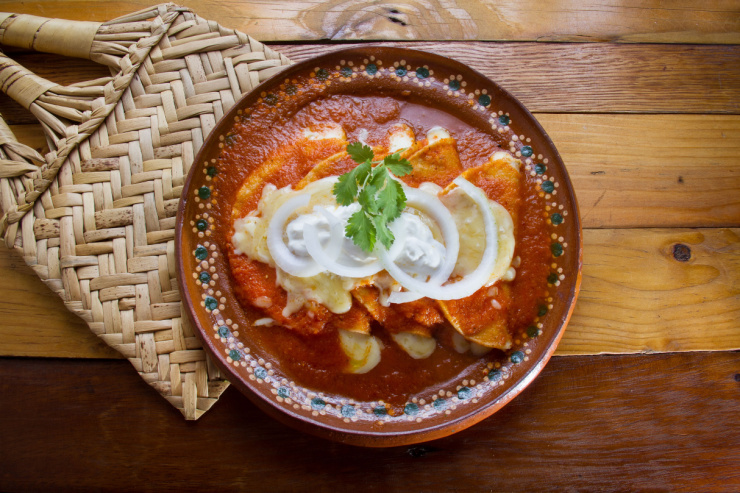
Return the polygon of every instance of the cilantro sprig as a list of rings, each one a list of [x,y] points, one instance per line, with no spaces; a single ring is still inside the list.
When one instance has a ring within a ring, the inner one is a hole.
[[[348,145],[346,151],[359,166],[340,176],[332,191],[340,205],[348,206],[357,201],[362,208],[350,216],[345,232],[357,246],[368,252],[373,250],[377,241],[387,248],[391,246],[395,238],[389,227],[390,223],[401,215],[406,203],[406,197],[400,182],[392,178],[393,174],[398,177],[407,175],[413,170],[409,161],[400,157],[401,151],[387,156],[381,161],[374,161],[374,152],[369,146],[356,142]]]

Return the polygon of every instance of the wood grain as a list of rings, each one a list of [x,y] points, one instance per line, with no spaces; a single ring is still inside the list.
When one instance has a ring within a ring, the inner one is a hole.
[[[575,313],[556,354],[560,355],[740,349],[740,229],[629,229],[625,230],[584,230],[584,259],[583,282]],[[35,276],[15,253],[0,248],[0,277],[5,279],[0,300],[0,311],[4,316],[4,323],[0,328],[0,356],[34,356],[96,358],[114,356],[111,351],[70,314],[65,316],[63,304]],[[687,245],[691,252],[687,262],[676,260],[672,250],[675,244]]]
[[[21,256],[7,249],[3,245],[0,249],[0,270],[3,280],[0,300],[0,315],[2,319],[0,326],[0,356],[12,355],[23,356],[49,356],[71,358],[120,358],[119,353],[107,345],[93,333],[83,321],[67,309],[58,295],[50,290],[25,263]]]
[[[418,43],[379,43],[384,45],[406,47],[434,53],[455,59],[482,73],[514,95],[532,112],[562,113],[566,112],[589,113],[619,112],[640,113],[739,113],[740,104],[740,46],[634,45],[613,44],[497,43],[472,42],[464,43]],[[340,48],[335,43],[309,45],[274,45],[276,49],[296,62]],[[351,44],[341,47],[362,46]]]
[[[706,114],[715,113],[740,114],[740,46],[639,45],[556,43],[420,43],[383,43],[390,46],[407,47],[435,53],[455,59],[481,72],[516,96],[530,111],[553,113],[684,113]],[[106,76],[105,69],[89,62],[35,54],[14,53],[14,59],[42,77],[64,84]],[[316,44],[312,45],[277,45],[273,47],[296,61],[352,45]],[[2,94],[0,98],[0,112],[9,124],[36,123],[30,113]]]
[[[737,164],[740,157],[740,115],[628,115],[536,114],[538,119],[552,139],[566,164],[577,194],[584,228],[661,227],[740,227],[740,168]],[[44,140],[40,125],[16,125],[11,127],[20,141],[44,152]]]
[[[0,391],[4,397],[0,433],[4,446],[0,447],[0,491],[338,491],[350,485],[358,491],[606,491],[737,492],[740,488],[740,429],[737,424],[739,353],[693,353],[643,356],[612,356],[555,358],[522,394],[488,420],[451,437],[411,447],[365,449],[332,443],[296,432],[267,417],[232,387],[199,422],[186,422],[123,362],[108,361],[0,359]]]
[[[740,226],[740,118],[736,116],[702,115],[618,115],[536,114],[537,118],[552,139],[566,165],[577,195],[584,228],[661,227],[701,227]]]
[[[740,349],[740,229],[651,229],[647,230],[584,230],[584,263],[582,287],[574,314],[556,354],[585,354]],[[682,245],[690,249],[690,257],[686,258],[673,252],[676,245]]]
[[[712,0],[699,3],[683,0],[667,4],[658,1],[616,0],[605,2],[545,2],[541,0],[401,0],[390,2],[363,0],[241,1],[183,0],[177,3],[190,7],[202,17],[219,22],[226,27],[239,29],[263,41],[376,39],[383,40],[463,40],[572,41],[600,41],[658,43],[740,43],[740,7],[736,1]],[[54,0],[27,2],[13,0],[4,2],[3,10],[51,17],[104,21],[156,3],[156,1]]]

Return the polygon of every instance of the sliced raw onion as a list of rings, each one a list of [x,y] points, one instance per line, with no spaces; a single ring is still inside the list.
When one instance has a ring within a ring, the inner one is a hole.
[[[406,289],[415,294],[439,300],[445,300],[460,299],[471,295],[487,283],[497,260],[498,242],[496,231],[496,222],[485,194],[478,188],[462,177],[458,177],[454,181],[479,207],[483,216],[486,236],[486,244],[481,261],[475,270],[458,281],[445,285],[436,279],[436,275],[427,282],[420,281],[406,273],[390,259],[386,250],[379,248],[378,252],[381,262],[390,275]],[[388,300],[392,303],[409,296],[399,296],[404,293],[392,293]]]
[[[314,206],[314,212],[318,212],[327,220],[330,231],[330,238],[327,246],[322,248],[327,257],[335,261],[341,253],[344,239],[344,231],[343,224],[325,208],[320,206]],[[306,233],[304,228],[304,230],[304,240]]]
[[[407,233],[406,228],[402,227],[394,227],[394,225],[398,225],[402,226],[401,220],[396,222],[395,220],[389,224],[389,228],[393,232],[394,240],[389,251],[389,257],[395,260],[402,251],[407,237]]]
[[[446,251],[444,261],[426,283],[432,285],[440,285],[449,278],[457,262],[459,251],[459,233],[453,217],[449,211],[435,195],[416,189],[403,187],[407,198],[406,205],[422,211],[435,220],[441,231]],[[430,295],[425,295],[418,292],[406,291],[408,292],[393,292],[387,300],[391,303],[404,303],[414,301]],[[392,255],[394,244],[386,256],[391,263],[399,253]],[[418,282],[422,282],[410,276],[405,274]],[[400,280],[396,279],[399,283],[403,284]],[[394,278],[396,277],[389,271]]]
[[[336,275],[353,278],[362,278],[371,276],[383,270],[383,267],[379,261],[374,261],[368,264],[351,266],[340,263],[334,255],[334,258],[322,247],[318,238],[318,232],[315,226],[307,223],[304,228],[304,239],[308,252],[315,261],[324,269]],[[336,229],[332,227],[332,235],[336,235]],[[340,224],[339,234],[344,235]]]
[[[323,268],[310,257],[300,257],[293,254],[288,248],[283,239],[283,233],[285,229],[285,224],[290,216],[299,208],[308,205],[311,197],[307,194],[299,194],[289,199],[282,205],[276,211],[271,219],[267,229],[267,242],[268,248],[277,266],[288,274],[298,277],[312,277],[323,271]]]

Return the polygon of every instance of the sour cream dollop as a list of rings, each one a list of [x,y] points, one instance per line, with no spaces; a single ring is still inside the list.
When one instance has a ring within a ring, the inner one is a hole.
[[[412,275],[424,277],[432,275],[440,266],[445,256],[445,246],[434,238],[431,228],[414,213],[404,212],[389,225],[395,237],[392,259],[405,271]],[[338,223],[344,232],[351,215],[361,209],[358,203],[347,206],[330,206],[315,210],[309,213],[299,215],[286,225],[287,247],[295,256],[307,258],[311,256],[306,241],[306,226],[311,226],[322,248],[326,250],[332,237],[332,226],[329,221]],[[362,250],[349,238],[343,235],[341,250],[335,261],[342,265],[353,266],[360,264],[366,265],[378,261],[377,255]]]

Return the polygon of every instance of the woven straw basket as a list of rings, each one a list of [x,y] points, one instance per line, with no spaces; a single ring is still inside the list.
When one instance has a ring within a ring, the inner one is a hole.
[[[69,21],[6,13],[0,14],[0,44],[93,60],[111,68],[111,77],[62,87],[33,74],[0,53],[0,88],[39,119],[51,151],[45,156],[18,142],[0,117],[0,202],[3,214],[0,227],[8,247],[17,249],[42,280],[63,299],[68,308],[86,321],[93,332],[129,359],[141,376],[189,419],[197,419],[215,403],[228,384],[203,351],[182,310],[175,274],[174,239],[175,217],[183,182],[205,137],[240,96],[280,70],[289,60],[244,34],[203,19],[182,7],[164,3],[105,23]]]

